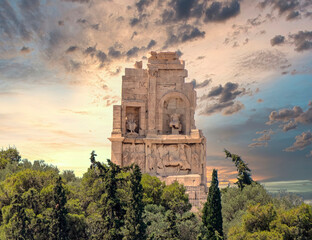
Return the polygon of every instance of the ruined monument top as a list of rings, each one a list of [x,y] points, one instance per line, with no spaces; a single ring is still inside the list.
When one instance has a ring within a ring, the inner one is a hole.
[[[191,83],[185,83],[185,77],[187,77],[187,70],[184,69],[184,61],[180,61],[176,52],[160,52],[162,53],[151,52],[151,56],[148,59],[147,69],[142,69],[142,63],[137,61],[134,68],[125,68],[125,74],[122,79],[122,104],[118,106],[114,106],[114,113],[113,136],[128,137],[155,137],[159,135],[185,135],[196,134],[194,117],[196,105],[196,94]]]
[[[148,58],[147,69],[142,69],[142,62],[136,62],[134,68],[125,68],[125,74],[122,78],[122,96],[121,105],[114,105],[113,110],[113,129],[111,137],[109,138],[112,143],[112,161],[122,166],[128,165],[132,163],[137,163],[143,172],[157,176],[168,183],[177,180],[187,186],[197,188],[196,192],[204,192],[198,187],[202,186],[205,190],[206,184],[206,178],[205,174],[206,162],[206,141],[200,130],[196,129],[194,117],[196,105],[196,91],[191,83],[185,83],[185,77],[187,77],[184,61],[181,61],[176,52],[151,52],[151,56]]]

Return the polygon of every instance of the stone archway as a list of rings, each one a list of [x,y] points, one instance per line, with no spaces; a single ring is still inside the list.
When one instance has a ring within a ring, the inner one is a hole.
[[[171,134],[171,129],[169,126],[170,116],[175,113],[176,113],[180,115],[180,121],[182,125],[182,127],[181,134],[188,135],[190,134],[191,123],[190,118],[190,102],[188,98],[182,93],[180,92],[174,91],[166,94],[160,99],[158,107],[159,116],[158,129],[161,135],[162,134]]]

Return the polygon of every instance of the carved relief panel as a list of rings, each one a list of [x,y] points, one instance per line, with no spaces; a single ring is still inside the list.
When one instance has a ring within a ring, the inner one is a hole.
[[[145,172],[145,157],[144,144],[123,144],[123,166],[127,166],[132,164],[133,163],[137,164],[140,168],[142,172]]]
[[[158,144],[147,145],[146,161],[147,173],[155,174],[163,176],[174,175],[197,174],[201,174],[205,159],[204,160],[203,145],[201,144],[191,144],[193,145],[185,144],[164,144],[166,145]]]

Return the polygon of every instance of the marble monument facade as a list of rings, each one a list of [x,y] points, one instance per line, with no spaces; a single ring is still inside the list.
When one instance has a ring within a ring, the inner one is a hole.
[[[152,52],[148,60],[147,69],[142,69],[142,62],[136,62],[135,68],[125,68],[125,74],[122,78],[122,96],[121,105],[113,105],[113,131],[109,139],[112,144],[111,159],[114,163],[124,166],[134,163],[138,164],[143,172],[157,177],[169,184],[176,180],[186,187],[193,207],[200,207],[200,202],[206,200],[206,140],[201,131],[196,129],[194,117],[196,105],[196,93],[191,83],[185,83],[186,71],[184,62],[180,60],[175,52]]]

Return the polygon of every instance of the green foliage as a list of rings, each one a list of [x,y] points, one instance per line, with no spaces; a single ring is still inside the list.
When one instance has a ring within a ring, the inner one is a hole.
[[[166,215],[165,221],[167,226],[165,232],[166,239],[171,240],[180,240],[178,239],[179,235],[177,225],[177,219],[176,214],[171,210],[167,210],[165,217]]]
[[[55,185],[53,189],[53,200],[51,220],[50,229],[50,239],[55,240],[67,240],[68,238],[68,229],[66,217],[68,212],[66,207],[65,207],[67,200],[65,190],[62,185],[62,181],[60,176],[58,178]]]
[[[293,193],[289,193],[285,191],[280,190],[277,194],[273,194],[273,201],[274,205],[278,208],[281,208],[287,210],[291,209],[291,208],[300,206],[303,202],[303,198]]]
[[[222,189],[221,194],[223,223],[220,214],[221,208],[217,174],[214,169],[208,198],[201,219],[189,211],[191,207],[184,186],[176,182],[167,186],[157,178],[146,174],[142,175],[138,166],[119,167],[107,159],[107,165],[96,161],[96,155],[93,150],[90,157],[91,165],[82,178],[76,178],[73,171],[64,171],[61,175],[55,166],[47,164],[41,160],[32,163],[25,159],[21,160],[16,149],[8,151],[3,149],[1,154],[8,154],[2,159],[9,159],[0,170],[0,239],[25,239],[38,240],[45,239],[49,240],[56,239],[112,239],[116,240],[145,239],[151,239],[164,240],[168,239],[195,240],[200,232],[198,239],[268,239],[298,240],[312,239],[312,219],[311,206],[302,203],[302,199],[294,195],[283,192],[272,198],[261,185],[255,183],[249,175],[250,171],[237,155],[234,155],[235,163],[238,163],[239,176],[243,176],[239,184],[240,188],[232,187]],[[247,175],[251,178],[251,184],[247,184]],[[222,236],[222,225],[225,236]]]
[[[171,210],[174,212],[182,214],[191,209],[191,205],[189,202],[188,195],[186,194],[186,190],[184,186],[180,184],[176,181],[175,180],[172,184],[165,186],[161,196],[161,203],[166,209],[167,210]]]
[[[133,165],[129,168],[131,169],[130,176],[128,177],[129,185],[129,199],[126,205],[126,213],[124,219],[124,225],[122,228],[124,239],[131,240],[141,240],[146,239],[146,227],[142,217],[144,209],[143,198],[143,188],[141,184],[141,180],[142,176],[140,169],[137,165]]]
[[[221,197],[220,192],[218,185],[218,181],[217,170],[213,169],[211,185],[210,185],[206,203],[205,204],[203,210],[202,220],[204,228],[204,231],[201,236],[202,239],[210,239],[212,240],[217,239],[222,236],[223,236],[222,217]]]
[[[198,218],[199,217],[196,217],[194,213],[188,212],[187,212],[182,215],[177,214],[177,226],[179,234],[179,240],[193,240],[197,239],[197,236],[199,232],[200,228],[200,222]]]
[[[71,219],[66,210],[66,196],[69,190],[60,181],[60,177],[54,168],[41,168],[41,170],[33,170],[29,169],[20,170],[8,177],[0,183],[0,206],[2,215],[1,219],[0,236],[4,239],[68,239],[71,235],[66,238],[68,222],[72,223]],[[80,228],[85,225],[83,217],[76,229],[75,235],[82,235],[85,230]],[[73,198],[70,202],[78,202]],[[78,207],[74,210],[79,213]]]
[[[142,177],[141,183],[143,187],[143,201],[145,205],[150,204],[154,204],[158,205],[161,204],[161,198],[163,191],[165,187],[165,183],[159,180],[160,179],[154,176],[150,176],[149,174],[143,174]]]
[[[146,231],[147,237],[148,240],[155,239],[164,239],[164,233],[167,227],[167,223],[165,220],[165,213],[166,211],[164,207],[160,205],[150,204],[145,206],[144,216],[144,221],[147,227]]]
[[[200,224],[199,220],[193,213],[187,212],[181,215],[174,212],[170,210],[166,211],[164,207],[160,205],[149,204],[145,206],[144,216],[144,220],[147,226],[147,230],[146,231],[148,240],[162,240],[176,238],[180,240],[196,240],[199,230]]]
[[[236,225],[241,223],[242,217],[246,211],[249,205],[254,205],[258,203],[262,205],[265,205],[272,202],[272,198],[267,192],[264,187],[259,184],[254,183],[247,186],[242,190],[236,187],[228,187],[222,190],[221,194],[222,196],[221,200],[222,202],[222,211],[223,221],[224,233],[227,233],[230,228]]]
[[[8,163],[19,163],[21,161],[21,157],[19,153],[15,147],[10,147],[5,150],[3,149],[0,150],[0,169],[4,169]]]
[[[305,204],[301,204],[300,206],[293,208],[289,210],[279,209],[277,210],[278,214],[277,220],[271,224],[271,228],[283,235],[284,239],[288,240],[293,239],[297,240],[298,239],[304,240],[312,239],[312,206]]]
[[[229,239],[269,239],[292,240],[307,240],[312,238],[312,216],[311,205],[303,204],[290,210],[278,209],[276,210],[273,204],[261,205],[259,204],[249,207],[243,218],[242,225],[231,228],[229,232]]]
[[[44,172],[50,171],[54,172],[58,175],[59,171],[55,166],[47,164],[42,160],[36,160],[32,163],[26,159],[24,159],[22,160],[17,162],[17,161],[8,162],[5,167],[4,169],[0,169],[0,181],[2,181],[6,179],[6,177],[23,170],[28,169],[40,171],[46,171]]]
[[[235,154],[231,154],[228,150],[225,149],[224,151],[226,155],[226,158],[231,158],[234,163],[236,167],[238,172],[238,176],[237,177],[238,181],[236,183],[240,189],[243,189],[246,185],[250,185],[254,182],[252,178],[251,177],[251,171],[248,167],[246,163],[241,159],[241,157]]]
[[[251,206],[249,207],[247,212],[243,217],[243,222],[242,222],[244,230],[248,232],[265,231],[269,231],[270,229],[270,224],[276,217],[276,212],[273,206],[273,204],[269,204],[261,206],[260,204],[256,204],[258,205]]]
[[[62,179],[67,183],[71,182],[75,182],[77,179],[74,173],[74,171],[70,170],[64,170],[62,174],[61,175]]]
[[[86,219],[88,226],[87,232],[91,235],[90,239],[146,239],[145,232],[145,226],[142,215],[144,210],[143,195],[143,188],[141,184],[142,175],[138,166],[134,165],[122,168],[108,160],[106,165],[96,161],[96,153],[93,151],[90,158],[91,162],[91,166],[87,173],[83,176],[82,183],[85,194],[82,205],[86,212]]]

